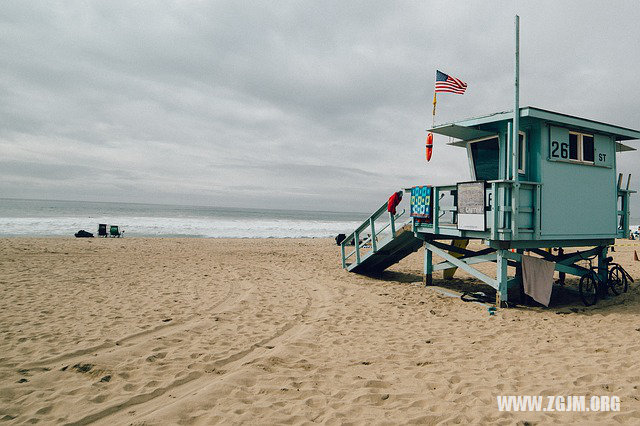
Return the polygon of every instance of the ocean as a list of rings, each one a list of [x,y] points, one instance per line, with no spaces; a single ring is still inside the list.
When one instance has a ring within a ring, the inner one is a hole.
[[[275,210],[248,208],[227,208],[192,206],[95,202],[0,199],[0,237],[31,236],[70,236],[82,229],[97,235],[98,224],[118,225],[125,232],[125,236],[140,237],[244,238],[313,238],[334,237],[339,233],[349,234],[370,215],[366,213],[349,213],[321,211]]]
[[[340,233],[349,234],[368,217],[370,213],[352,213],[321,211],[280,210],[146,204],[100,202],[0,199],[0,237],[32,236],[70,236],[82,229],[97,235],[98,224],[118,225],[125,232],[124,236],[141,237],[243,238],[317,238],[334,237]],[[636,217],[630,221],[632,230],[636,230],[640,222]]]

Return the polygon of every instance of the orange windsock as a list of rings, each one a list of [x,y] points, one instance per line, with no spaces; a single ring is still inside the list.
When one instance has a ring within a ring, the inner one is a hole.
[[[429,162],[432,156],[433,142],[433,135],[430,131],[427,136],[426,145],[426,158],[427,162]]]

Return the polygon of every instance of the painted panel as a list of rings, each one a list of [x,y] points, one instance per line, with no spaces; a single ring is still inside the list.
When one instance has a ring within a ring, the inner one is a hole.
[[[549,126],[549,138],[542,141],[542,152],[547,152],[549,156],[541,162],[542,199],[541,206],[541,235],[548,238],[574,236],[581,238],[608,236],[615,237],[616,231],[616,195],[614,189],[615,169],[565,161],[555,161],[551,159],[552,149],[556,148],[554,141],[558,143],[557,150],[561,149],[563,143],[569,143],[569,129]],[[602,149],[606,149],[606,141],[598,137],[597,142]]]
[[[607,167],[614,167],[615,153],[615,146],[613,141],[611,137],[599,134],[594,134],[594,164],[597,165]]]
[[[568,129],[559,127],[551,126],[550,129],[550,143],[548,147],[548,156],[551,161],[559,161],[563,160],[568,161],[570,158],[570,148],[569,133]]]
[[[567,128],[552,126],[550,128],[550,140],[548,152],[548,159],[552,161],[575,161],[578,151],[578,145],[582,144],[582,148],[585,152],[582,154],[584,159],[588,161],[594,161],[589,165],[604,167],[614,167],[614,162],[615,146],[610,136],[599,134],[594,134],[588,131],[581,131],[575,130],[579,133],[584,133],[584,140],[581,140],[574,134],[573,144],[570,140],[570,130]],[[588,147],[586,137],[593,134],[593,159],[588,158],[586,151]]]

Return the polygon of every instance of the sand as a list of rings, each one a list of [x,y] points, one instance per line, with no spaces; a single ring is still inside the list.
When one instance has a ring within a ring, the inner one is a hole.
[[[492,317],[484,305],[462,302],[421,286],[422,251],[415,253],[378,278],[362,277],[340,269],[338,250],[331,240],[275,240],[125,239],[1,239],[0,249],[0,419],[11,423],[118,424],[280,424],[515,423],[640,423],[640,317],[640,293],[634,285],[628,293],[587,308],[568,296],[548,308],[501,309]],[[503,395],[618,395],[621,400],[619,412],[499,412],[495,396]],[[619,246],[614,256],[640,279],[640,263],[631,259],[636,245]],[[452,289],[477,288],[477,282],[458,272],[461,279],[445,283],[437,273],[434,284]]]

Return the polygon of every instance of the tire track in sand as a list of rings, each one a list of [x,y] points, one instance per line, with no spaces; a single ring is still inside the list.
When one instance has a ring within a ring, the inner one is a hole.
[[[191,372],[188,376],[172,382],[166,386],[157,388],[148,393],[136,395],[122,402],[115,404],[83,417],[67,425],[83,425],[108,419],[108,423],[130,423],[132,418],[124,411],[134,406],[149,404],[137,410],[143,412],[136,417],[146,416],[166,407],[182,402],[193,395],[215,385],[226,377],[226,372],[219,374],[213,378],[209,375],[204,376],[206,370],[217,369],[225,367],[231,370],[233,366],[249,363],[270,350],[266,346],[284,345],[312,327],[310,320],[302,324],[303,319],[311,320],[319,318],[326,309],[326,302],[329,298],[329,290],[324,286],[316,284],[311,280],[315,288],[312,292],[306,283],[300,283],[306,294],[306,303],[301,311],[293,315],[293,319],[288,321],[275,332],[244,349],[222,358],[204,364],[202,370]],[[173,399],[160,398],[171,390]],[[299,279],[297,275],[285,272],[290,279]],[[276,268],[262,267],[259,268],[273,272]],[[322,306],[314,308],[314,302],[320,302]],[[283,274],[283,270],[277,269],[278,274]]]
[[[146,339],[139,343],[145,344],[149,338],[157,334],[160,336],[176,333],[183,332],[189,329],[193,322],[201,321],[201,318],[196,317],[185,321],[177,321],[170,323],[162,324],[147,330],[143,330],[123,337],[117,340],[110,340],[98,345],[60,354],[50,358],[25,364],[20,367],[24,369],[31,369],[51,366],[62,361],[68,361],[92,353],[112,348],[116,350],[109,352],[112,353],[129,349],[137,344],[137,339],[144,338]],[[220,308],[225,308],[231,304],[241,296],[247,295],[236,286],[229,285],[225,296],[220,300],[208,307],[205,311],[215,314],[219,312]],[[250,286],[241,290],[251,290],[254,288]],[[183,326],[178,329],[174,330],[177,326]],[[133,342],[131,345],[123,346],[124,345]]]

